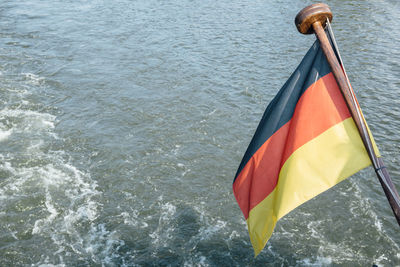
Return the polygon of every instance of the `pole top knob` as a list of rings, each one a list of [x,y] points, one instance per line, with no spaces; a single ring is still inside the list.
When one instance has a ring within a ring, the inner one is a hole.
[[[332,21],[333,16],[329,6],[323,3],[318,3],[306,7],[300,11],[297,15],[295,19],[295,23],[297,28],[300,33],[307,34],[313,34],[313,27],[312,25],[316,22],[320,22],[323,28],[325,27],[327,18]]]

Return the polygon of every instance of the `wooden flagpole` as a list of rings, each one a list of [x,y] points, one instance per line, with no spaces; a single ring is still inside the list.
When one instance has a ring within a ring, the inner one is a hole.
[[[314,33],[318,39],[332,71],[356,125],[374,168],[378,178],[381,184],[398,223],[400,226],[400,198],[388,173],[382,159],[377,157],[373,147],[370,135],[369,135],[367,127],[354,93],[331,45],[325,32],[324,27],[326,26],[327,20],[331,21],[333,16],[331,11],[328,5],[321,3],[317,3],[309,6],[301,10],[296,16],[295,23],[300,33],[306,34],[310,34]]]

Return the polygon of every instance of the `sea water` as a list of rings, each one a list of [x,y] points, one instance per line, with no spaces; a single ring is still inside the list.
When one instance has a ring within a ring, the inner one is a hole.
[[[367,168],[298,208],[279,221],[271,239],[258,257],[254,258],[244,218],[232,194],[232,182],[238,166],[266,106],[290,75],[316,38],[298,34],[293,22],[298,11],[308,5],[310,1],[197,1],[123,0],[51,1],[24,0],[20,1],[1,1],[0,13],[0,266],[348,266],[400,266],[400,239],[399,228],[372,168]],[[332,24],[351,82],[396,186],[400,189],[400,51],[400,7],[397,1],[332,1],[327,1],[335,15]]]

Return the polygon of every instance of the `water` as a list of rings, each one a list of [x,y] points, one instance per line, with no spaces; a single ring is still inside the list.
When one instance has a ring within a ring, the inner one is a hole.
[[[297,33],[292,20],[309,1],[127,1],[34,1],[2,1],[0,11],[0,266],[288,266],[370,266],[374,263],[380,266],[400,265],[400,238],[399,229],[372,169],[366,169],[297,209],[280,221],[272,238],[260,255],[254,259],[244,219],[234,199],[231,188],[233,177],[265,107],[289,76],[315,39]],[[397,1],[327,1],[334,13],[333,27],[352,83],[396,186],[400,189],[400,120],[400,53],[398,49],[400,26],[400,6]]]

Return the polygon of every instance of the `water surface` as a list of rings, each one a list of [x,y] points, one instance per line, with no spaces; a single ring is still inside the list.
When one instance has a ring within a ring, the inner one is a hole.
[[[400,265],[400,237],[398,226],[372,169],[366,169],[292,212],[280,221],[270,241],[260,255],[254,259],[244,218],[233,196],[231,186],[236,170],[266,106],[290,75],[313,42],[315,37],[298,34],[293,22],[295,14],[310,1],[155,1],[103,1],[3,1],[0,12],[0,266],[264,266],[268,264],[279,266],[371,266],[374,262],[380,266]],[[400,7],[397,1],[333,1],[327,1],[334,13],[333,28],[351,81],[396,186],[400,189],[400,81],[399,77]]]

